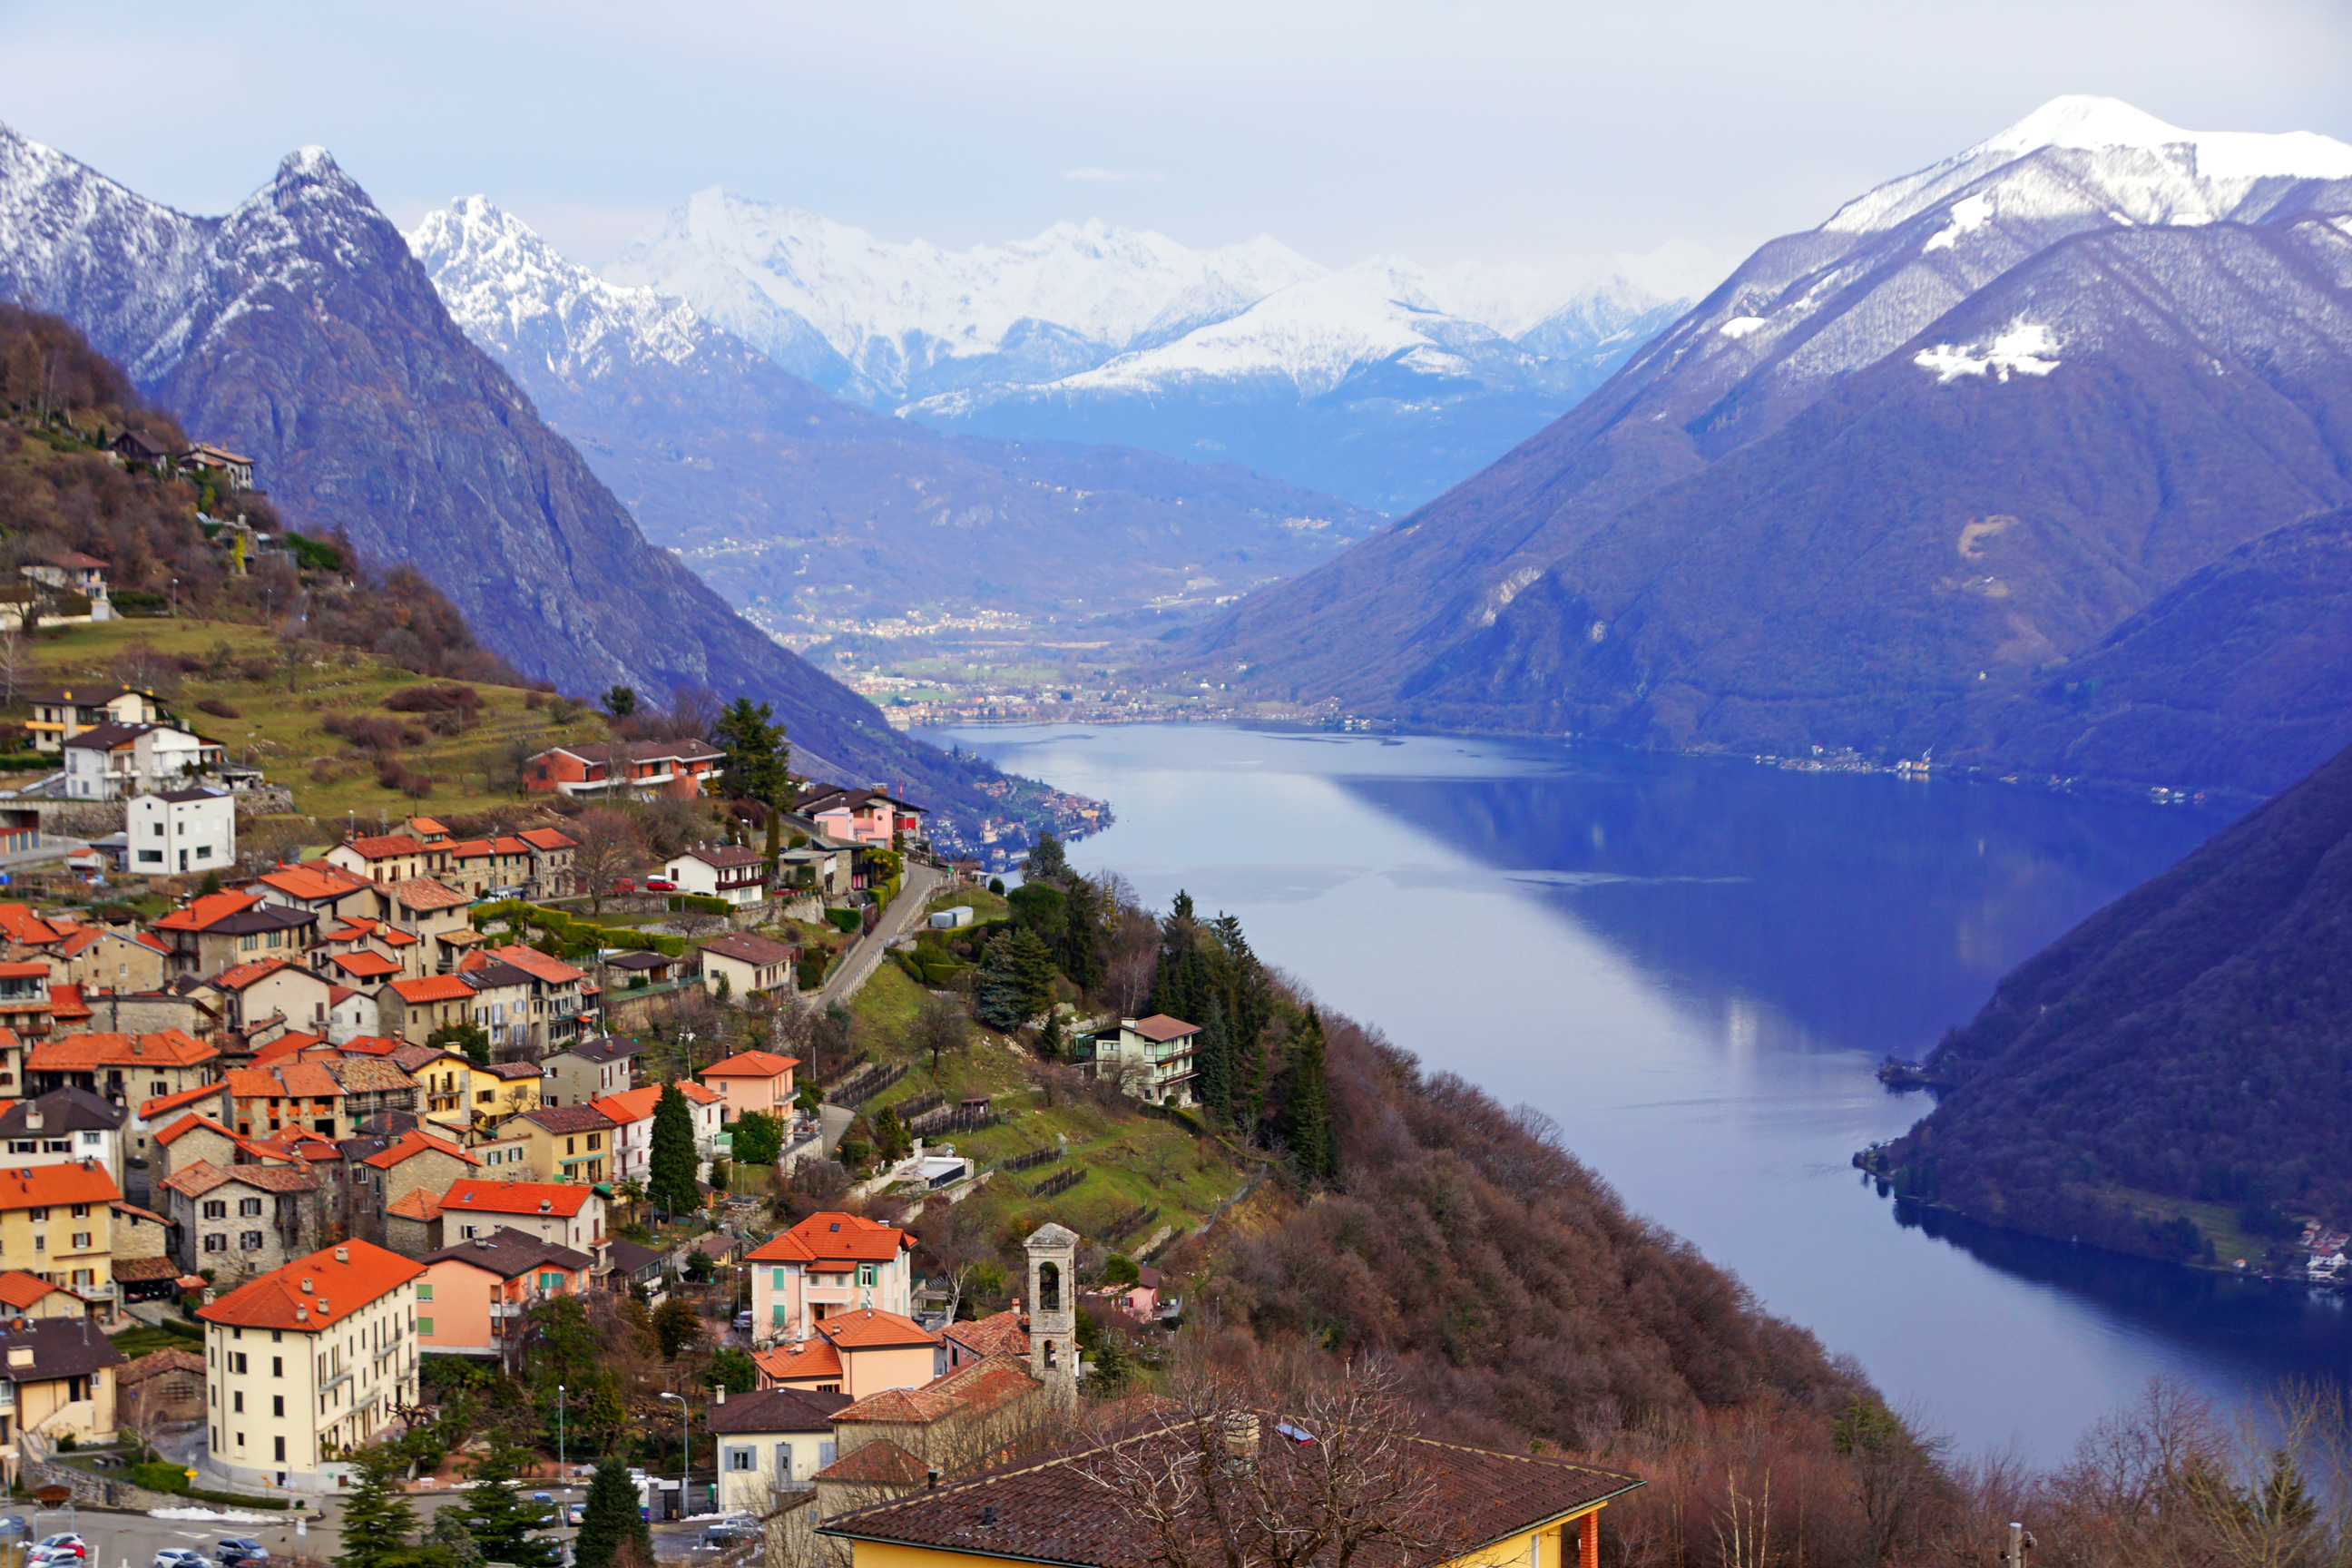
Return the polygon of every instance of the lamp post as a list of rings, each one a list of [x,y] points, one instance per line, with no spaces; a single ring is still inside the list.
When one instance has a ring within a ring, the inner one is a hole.
[[[559,1483],[568,1484],[568,1468],[565,1458],[564,1433],[564,1409],[565,1385],[560,1383],[558,1387],[559,1398]]]
[[[679,1403],[681,1415],[681,1470],[680,1517],[681,1523],[688,1515],[688,1489],[690,1468],[690,1428],[688,1423],[689,1410],[683,1396],[674,1393],[665,1392],[660,1394],[661,1399]]]

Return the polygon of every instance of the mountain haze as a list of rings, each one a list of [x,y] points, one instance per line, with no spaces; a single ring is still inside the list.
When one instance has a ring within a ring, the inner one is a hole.
[[[1769,243],[1570,415],[1465,485],[1329,564],[1246,601],[1195,637],[1181,667],[1290,699],[1324,700],[1432,725],[1592,732],[1643,743],[1802,754],[1810,744],[1937,755],[2011,764],[1964,716],[1984,691],[2038,688],[2180,580],[2267,531],[2352,499],[2352,326],[2344,305],[2352,243],[2333,215],[2352,210],[2352,148],[2315,137],[2206,136],[2174,130],[2109,100],[2061,100],[1984,144],[1851,203],[1818,229]],[[2162,782],[2256,789],[2258,774],[2209,755],[2210,771]],[[2075,772],[2118,777],[2095,747]]]
[[[1704,252],[1677,247],[1609,278],[1466,264],[1431,272],[1392,257],[1331,272],[1267,238],[1194,252],[1162,236],[1092,224],[1060,224],[1031,241],[957,252],[922,243],[895,245],[817,216],[714,189],[695,195],[605,269],[606,279],[677,297],[793,372],[845,397],[944,428],[1009,439],[1125,443],[1193,460],[1232,461],[1379,510],[1402,510],[1474,470],[1574,402],[1675,312],[1692,280],[1715,275]]]
[[[608,282],[567,260],[512,215],[477,196],[427,215],[408,239],[467,337],[508,370],[658,542],[674,547],[713,586],[773,630],[858,616],[896,616],[918,606],[1068,616],[1235,594],[1301,571],[1367,535],[1381,520],[1341,501],[1227,465],[1202,466],[1146,451],[992,442],[950,436],[838,400],[673,299]]]
[[[274,502],[296,525],[320,532],[340,526],[370,556],[413,563],[457,604],[485,645],[525,672],[581,691],[625,681],[657,696],[683,684],[772,700],[809,766],[853,779],[900,779],[961,816],[990,810],[970,784],[988,769],[954,761],[890,731],[869,705],[760,634],[667,552],[648,545],[631,518],[505,374],[465,339],[397,231],[320,148],[289,155],[269,184],[226,217],[191,217],[142,198],[70,159],[0,128],[0,292],[72,321],[198,435],[251,454]]]

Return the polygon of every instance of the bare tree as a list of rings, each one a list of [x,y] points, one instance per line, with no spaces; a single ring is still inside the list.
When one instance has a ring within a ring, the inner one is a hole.
[[[961,1001],[950,995],[930,995],[909,1026],[908,1043],[919,1054],[928,1054],[934,1073],[944,1053],[962,1049],[969,1041],[970,1021]]]
[[[1442,1490],[1431,1450],[1413,1433],[1411,1415],[1385,1366],[1351,1361],[1338,1378],[1279,1403],[1265,1389],[1222,1367],[1197,1363],[1180,1369],[1139,1429],[1132,1409],[1102,1406],[1090,1418],[1101,1447],[1075,1467],[1103,1493],[1104,1508],[1133,1530],[1142,1558],[1163,1568],[1347,1568],[1361,1552],[1382,1559],[1446,1556]]]
[[[606,807],[584,812],[569,828],[576,843],[572,868],[579,885],[590,897],[593,914],[601,914],[602,900],[613,893],[620,880],[635,872],[644,862],[644,850],[633,821],[625,814]]]
[[[0,704],[14,706],[20,686],[32,680],[36,674],[27,642],[19,630],[0,626]]]

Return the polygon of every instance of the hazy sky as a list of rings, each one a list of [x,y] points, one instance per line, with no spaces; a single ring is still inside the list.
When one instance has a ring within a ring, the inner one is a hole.
[[[258,5],[55,6],[9,0],[0,6],[0,119],[152,196],[195,212],[220,212],[261,183],[291,146],[323,142],[401,223],[458,194],[486,193],[593,265],[688,192],[714,184],[830,215],[887,237],[960,246],[1025,236],[1057,219],[1098,216],[1205,247],[1266,232],[1333,266],[1394,251],[1427,264],[1645,250],[1677,237],[1728,253],[1821,220],[1846,195],[1963,148],[2063,92],[2107,93],[2189,129],[2315,130],[2352,141],[2352,4],[2345,0],[1616,0],[1616,4],[1114,3],[545,4]]]

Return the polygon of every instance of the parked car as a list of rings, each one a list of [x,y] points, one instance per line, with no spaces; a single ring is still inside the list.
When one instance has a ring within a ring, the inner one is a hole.
[[[644,888],[650,892],[673,892],[677,890],[677,884],[674,879],[659,877],[649,877],[645,879]]]
[[[268,1554],[266,1548],[253,1538],[226,1538],[216,1542],[215,1554],[221,1568],[240,1568],[244,1565],[267,1563]]]
[[[753,1324],[753,1314],[748,1310],[736,1314],[733,1324],[735,1331],[749,1334],[751,1331]]]
[[[584,1520],[584,1503],[574,1503],[569,1505],[565,1511],[566,1521],[570,1526],[577,1527],[583,1524]]]
[[[0,1515],[0,1537],[10,1536],[26,1536],[29,1534],[29,1524],[23,1516],[15,1514]]]
[[[152,1568],[214,1568],[204,1555],[192,1550],[168,1547],[157,1551],[152,1561]]]
[[[78,1533],[61,1532],[42,1538],[36,1545],[35,1551],[45,1552],[67,1552],[78,1558],[87,1558],[89,1554],[88,1543]]]
[[[636,881],[630,878],[615,879],[613,890],[616,893],[634,893],[636,889]]]

